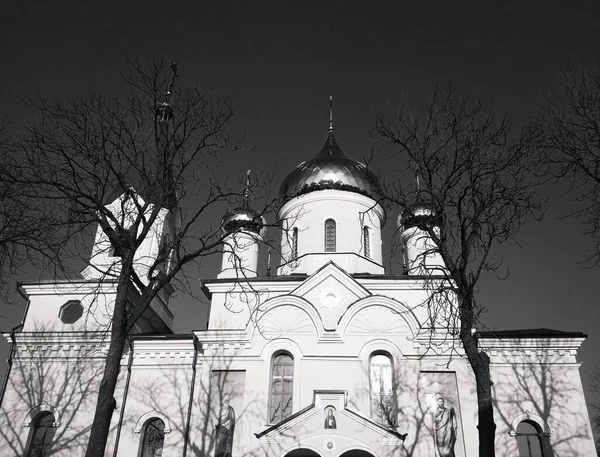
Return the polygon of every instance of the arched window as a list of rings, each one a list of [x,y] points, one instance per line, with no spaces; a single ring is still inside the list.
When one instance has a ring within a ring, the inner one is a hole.
[[[293,230],[292,239],[292,253],[291,258],[295,260],[298,256],[298,229],[296,226]]]
[[[327,219],[325,222],[325,252],[336,252],[336,222],[332,219]]]
[[[292,414],[293,400],[293,357],[288,353],[279,353],[272,358],[271,373],[269,423],[276,423],[288,417]]]
[[[396,403],[394,395],[393,380],[393,366],[391,357],[385,354],[376,354],[371,357],[369,366],[370,374],[371,417],[375,420],[385,425],[396,425]]]
[[[43,412],[38,415],[34,422],[30,437],[30,441],[26,455],[26,457],[45,457],[50,455],[50,449],[55,431],[55,418],[53,414],[49,412]]]
[[[369,228],[365,226],[364,228],[363,226],[363,237],[364,255],[365,257],[370,258],[370,237]]]
[[[165,432],[165,424],[160,418],[153,418],[146,422],[143,429],[140,457],[161,457],[163,451]]]
[[[516,435],[519,457],[542,457],[545,455],[543,451],[542,433],[538,426],[532,421],[525,420],[519,423],[516,429]]]

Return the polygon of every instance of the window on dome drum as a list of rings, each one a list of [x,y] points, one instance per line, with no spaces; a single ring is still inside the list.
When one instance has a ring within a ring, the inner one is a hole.
[[[68,324],[72,324],[79,320],[82,317],[84,309],[80,301],[78,300],[70,300],[60,307],[59,316],[63,323]]]
[[[27,453],[24,455],[27,457],[46,457],[51,455],[50,450],[55,431],[55,418],[53,414],[49,412],[43,412],[37,416],[34,422],[30,437],[30,441]]]
[[[160,418],[154,418],[147,421],[143,429],[142,440],[142,447],[140,457],[162,457],[164,442],[165,432],[164,434],[165,424]]]
[[[529,421],[521,421],[516,429],[516,435],[518,451],[518,457],[544,457],[541,431],[536,423]]]
[[[369,228],[365,226],[364,228],[363,226],[363,237],[364,255],[365,257],[370,258],[370,239]]]
[[[391,357],[385,354],[376,354],[371,357],[369,369],[370,373],[371,418],[385,425],[396,425],[396,411],[395,398],[393,394],[393,366]]]
[[[327,219],[325,222],[325,252],[336,252],[336,222],[332,219]]]
[[[293,400],[293,359],[291,355],[287,353],[279,353],[273,357],[271,369],[270,402],[269,407],[269,423],[276,423],[288,417],[292,414]]]
[[[293,230],[292,241],[292,259],[296,259],[298,256],[298,229],[296,226]]]

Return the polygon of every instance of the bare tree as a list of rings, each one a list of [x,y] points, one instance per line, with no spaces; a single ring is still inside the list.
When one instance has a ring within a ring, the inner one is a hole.
[[[228,202],[241,194],[231,190],[221,170],[224,154],[240,148],[240,140],[228,134],[228,125],[234,114],[231,105],[217,97],[213,90],[192,84],[175,83],[178,76],[176,65],[155,57],[147,65],[128,59],[128,69],[123,74],[128,90],[113,96],[95,92],[67,102],[34,102],[41,120],[27,129],[10,156],[9,179],[22,187],[21,196],[40,200],[50,206],[59,225],[63,242],[57,267],[64,271],[73,257],[92,250],[103,262],[90,261],[85,271],[86,276],[116,282],[116,295],[110,328],[110,340],[86,453],[88,457],[104,455],[114,404],[113,398],[127,336],[134,330],[152,302],[167,300],[173,284],[187,287],[183,267],[194,263],[199,266],[203,257],[221,252],[225,234],[208,222],[224,212]],[[144,251],[148,239],[154,239],[159,247],[153,251]],[[261,212],[269,211],[270,206],[266,204]],[[100,230],[93,243],[96,226]],[[250,225],[260,222],[255,220],[246,222]]]
[[[11,292],[8,280],[22,271],[22,266],[26,263],[42,263],[51,259],[55,251],[56,233],[53,214],[40,200],[27,195],[23,185],[8,176],[9,164],[11,157],[15,152],[14,138],[16,126],[7,119],[2,119],[0,123],[0,298],[7,303],[11,301]]]
[[[570,184],[570,192],[581,206],[571,214],[581,218],[585,227],[584,233],[590,235],[595,241],[595,246],[586,259],[593,264],[600,263],[600,61],[589,71],[583,66],[579,69],[570,64],[560,78],[560,86],[546,95],[546,101],[541,122],[544,130],[544,145],[551,172],[559,180],[566,179]]]
[[[373,135],[376,139],[393,147],[392,159],[403,166],[420,183],[415,187],[397,182],[384,186],[383,199],[400,207],[406,221],[417,227],[432,242],[424,256],[438,253],[446,267],[434,270],[435,277],[428,282],[430,290],[427,306],[430,311],[431,335],[438,335],[440,324],[446,325],[446,334],[458,335],[464,352],[475,375],[478,406],[479,456],[495,456],[494,441],[495,427],[488,355],[479,348],[477,335],[474,330],[484,306],[477,299],[479,280],[484,272],[493,272],[500,278],[507,272],[502,267],[501,257],[493,256],[493,248],[513,238],[528,216],[540,214],[543,202],[536,193],[536,183],[533,177],[536,165],[534,154],[537,143],[536,131],[526,125],[517,133],[509,117],[495,117],[492,106],[480,100],[472,105],[452,87],[441,89],[435,85],[430,99],[421,110],[414,109],[407,97],[398,104],[388,103],[388,113],[378,113]]]

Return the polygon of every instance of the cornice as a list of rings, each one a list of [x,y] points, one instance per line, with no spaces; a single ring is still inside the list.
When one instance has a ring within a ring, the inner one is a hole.
[[[202,285],[206,287],[211,294],[218,293],[225,293],[234,292],[239,293],[240,288],[259,294],[265,293],[274,294],[285,294],[290,292],[298,286],[299,280],[281,281],[259,281],[248,282],[233,278],[231,281],[223,282],[206,282]],[[304,277],[302,281],[307,280]]]
[[[71,281],[61,282],[60,281],[33,283],[21,283],[18,287],[22,289],[27,296],[38,295],[88,294],[90,293],[103,294],[116,293],[117,283],[108,281],[88,281],[75,280]]]

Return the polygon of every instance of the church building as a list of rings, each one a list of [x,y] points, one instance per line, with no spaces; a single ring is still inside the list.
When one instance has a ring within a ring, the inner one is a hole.
[[[173,314],[168,306],[168,291],[152,304],[136,327],[124,352],[106,456],[123,457],[453,457],[478,457],[478,416],[475,379],[452,324],[436,328],[437,319],[456,320],[451,298],[432,316],[429,297],[445,266],[426,235],[406,215],[388,215],[377,201],[378,180],[366,166],[343,153],[331,127],[319,152],[293,169],[281,184],[278,216],[282,226],[281,265],[259,274],[257,266],[266,223],[248,201],[224,214],[221,224],[227,239],[219,275],[202,281],[202,291],[210,301],[207,329],[183,335],[172,333]],[[0,413],[0,456],[73,457],[83,455],[93,417],[98,386],[108,343],[104,331],[109,324],[117,285],[94,274],[110,261],[105,237],[99,229],[89,266],[78,280],[22,283],[19,287],[28,302],[21,327],[5,335],[11,346],[8,375],[3,385]],[[596,454],[576,356],[585,334],[544,329],[479,332],[480,347],[491,357],[497,457],[582,457]],[[382,226],[393,216],[402,237],[405,266],[403,275],[387,274],[383,264]],[[160,228],[140,250],[140,264],[156,255],[168,230]],[[434,212],[424,203],[410,214],[428,218]],[[166,209],[159,223],[168,226],[171,215]]]

